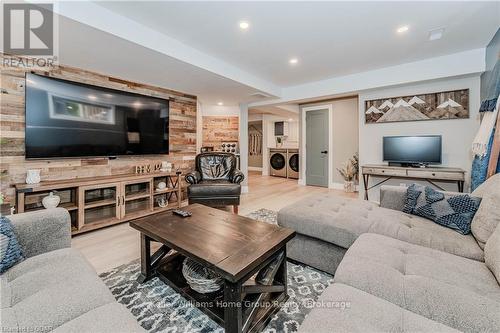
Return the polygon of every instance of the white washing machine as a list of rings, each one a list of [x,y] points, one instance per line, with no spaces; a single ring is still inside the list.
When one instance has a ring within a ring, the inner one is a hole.
[[[287,177],[287,149],[270,149],[269,160],[270,175],[280,177]]]
[[[290,149],[288,150],[287,159],[287,176],[288,178],[297,179],[299,178],[299,150]]]

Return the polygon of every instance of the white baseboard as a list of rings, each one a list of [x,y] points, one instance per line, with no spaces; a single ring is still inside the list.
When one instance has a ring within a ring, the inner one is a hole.
[[[335,183],[330,183],[329,186],[330,189],[341,189],[343,190],[344,189],[344,185],[345,184],[341,183],[333,182]]]
[[[242,185],[241,188],[241,193],[248,193],[249,191],[249,187],[246,185]]]
[[[330,183],[329,188],[332,189],[344,190],[344,185],[343,183],[339,183],[335,182],[336,183]],[[358,184],[354,184],[354,192],[358,192],[359,190],[359,186]]]
[[[254,167],[248,166],[248,170],[251,171],[258,171],[262,172],[262,167]]]

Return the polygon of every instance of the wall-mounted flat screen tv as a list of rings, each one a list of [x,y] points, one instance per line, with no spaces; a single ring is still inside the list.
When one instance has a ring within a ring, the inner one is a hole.
[[[397,136],[383,137],[383,160],[389,162],[407,164],[440,164],[442,159],[442,140],[440,135],[430,135],[428,136]]]
[[[85,157],[156,154],[169,154],[169,100],[79,83],[28,73],[26,77],[25,102],[26,127],[25,144],[26,158],[52,158]]]

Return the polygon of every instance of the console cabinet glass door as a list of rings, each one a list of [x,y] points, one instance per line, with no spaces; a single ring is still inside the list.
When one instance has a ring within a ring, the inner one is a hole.
[[[99,222],[116,220],[120,219],[120,204],[121,188],[120,183],[109,183],[107,184],[79,187],[80,194],[79,197],[80,202],[79,217],[79,229],[86,226]]]
[[[151,212],[152,208],[152,189],[153,185],[151,179],[145,179],[143,180],[139,180],[124,182],[122,184],[121,218],[127,218],[133,215],[142,215]]]

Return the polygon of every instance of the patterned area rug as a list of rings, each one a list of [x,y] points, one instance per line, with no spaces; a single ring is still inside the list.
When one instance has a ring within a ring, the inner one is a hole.
[[[175,291],[155,277],[146,283],[141,285],[136,280],[140,272],[140,264],[138,259],[128,264],[123,265],[100,275],[119,303],[123,304],[134,314],[141,326],[149,332],[167,332],[171,333],[184,332],[221,332],[225,330]],[[334,277],[330,275],[307,266],[288,262],[287,266],[288,276],[288,294],[290,298],[276,315],[272,319],[263,331],[267,333],[286,332],[296,332],[298,328],[324,289],[332,283]],[[276,224],[276,212],[264,209],[260,209],[247,216],[267,223]]]

